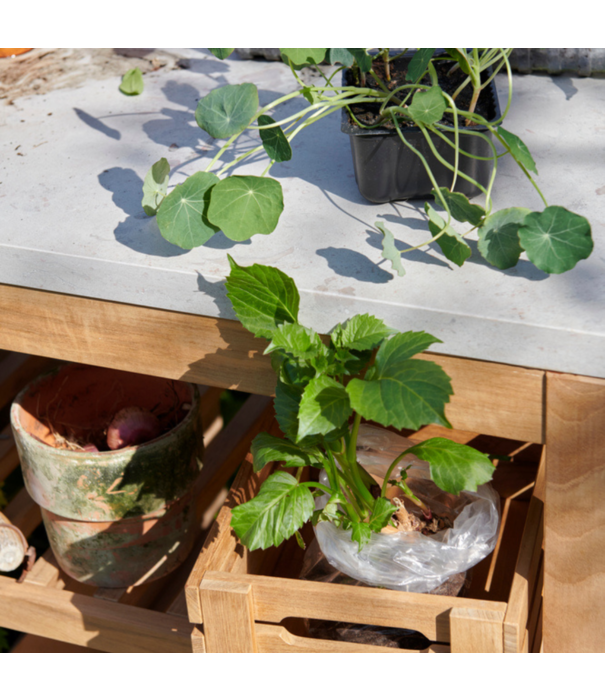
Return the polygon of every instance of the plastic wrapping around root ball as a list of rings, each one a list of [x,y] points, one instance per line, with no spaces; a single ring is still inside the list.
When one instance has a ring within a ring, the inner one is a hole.
[[[315,526],[315,533],[320,547],[329,563],[340,571],[369,585],[410,592],[426,593],[441,585],[450,577],[468,570],[491,553],[497,541],[499,525],[499,495],[488,483],[480,486],[477,492],[462,491],[458,497],[441,491],[429,478],[429,465],[410,454],[410,460],[401,462],[403,468],[409,464],[407,483],[415,494],[438,515],[447,515],[453,522],[453,527],[427,536],[420,532],[372,533],[371,539],[359,552],[359,544],[351,540],[351,532],[324,521]],[[359,435],[357,459],[372,476],[382,478],[395,457],[414,443],[384,429],[362,424]],[[316,499],[316,508],[322,508],[328,500],[327,495]],[[327,484],[327,476],[322,472],[320,479]]]

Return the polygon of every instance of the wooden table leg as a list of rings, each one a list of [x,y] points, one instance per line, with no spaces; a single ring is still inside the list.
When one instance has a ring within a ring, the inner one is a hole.
[[[548,652],[605,652],[605,606],[602,601],[605,590],[605,380],[548,372],[546,394],[546,450],[544,650]]]

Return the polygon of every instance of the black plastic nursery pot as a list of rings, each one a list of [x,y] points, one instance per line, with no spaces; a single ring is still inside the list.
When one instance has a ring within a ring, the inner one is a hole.
[[[361,194],[371,202],[376,203],[429,197],[433,186],[421,160],[402,141],[395,130],[382,127],[366,129],[360,127],[350,120],[347,110],[343,108],[341,128],[343,133],[349,134],[356,180]],[[408,142],[425,157],[440,187],[452,187],[452,172],[436,158],[420,129],[415,126],[402,126],[401,131]],[[486,187],[492,171],[492,160],[480,160],[467,156],[459,155],[459,170]],[[459,149],[480,158],[492,158],[493,150],[485,139],[473,134],[460,134]],[[485,100],[489,121],[497,121],[501,115],[497,93],[493,82],[483,91],[481,99]],[[443,159],[454,165],[454,149],[440,138],[431,134],[434,146]],[[455,190],[469,197],[476,196],[481,190],[458,175]],[[406,69],[411,58],[411,54],[396,60],[394,65],[401,70]],[[490,136],[487,128],[475,125],[464,129]],[[343,75],[343,85],[347,84],[347,71]],[[453,132],[446,134],[453,142]]]

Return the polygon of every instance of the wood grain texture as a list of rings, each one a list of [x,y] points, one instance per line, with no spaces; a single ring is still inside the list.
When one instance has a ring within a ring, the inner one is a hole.
[[[602,600],[605,587],[605,435],[605,380],[547,372],[547,424],[545,516],[545,564],[543,625],[545,652],[605,652],[605,607]]]
[[[461,607],[452,610],[450,614],[451,636],[451,653],[503,653],[503,629],[504,611],[488,610]]]
[[[255,338],[236,321],[179,313],[4,285],[0,285],[0,310],[3,333],[0,343],[7,350],[36,353],[50,357],[200,383],[225,388],[235,388],[256,394],[272,395],[276,380],[268,356],[262,356],[267,342]],[[492,363],[428,353],[421,356],[440,364],[452,379],[455,395],[446,412],[455,428],[534,442],[543,442],[543,372]],[[128,353],[124,352],[124,337],[129,339]]]
[[[218,580],[210,578],[202,581],[200,587],[200,594],[204,624],[205,649],[207,653],[254,653],[258,652],[255,633],[253,592],[251,583],[234,580]]]
[[[120,652],[191,652],[191,639],[192,625],[181,619],[161,613],[113,603],[66,591],[42,586],[18,584],[13,580],[0,576],[0,626],[49,638],[105,651]]]
[[[3,482],[6,478],[19,464],[19,459],[10,424],[0,432],[0,482]]]

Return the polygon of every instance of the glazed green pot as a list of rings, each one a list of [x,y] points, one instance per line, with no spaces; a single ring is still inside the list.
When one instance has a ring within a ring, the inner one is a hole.
[[[83,365],[67,365],[34,381],[18,395],[11,409],[11,422],[19,454],[26,487],[33,500],[41,506],[43,518],[52,549],[62,569],[79,581],[103,587],[125,587],[152,580],[170,572],[187,557],[197,530],[191,488],[201,468],[202,445],[199,394],[195,385]],[[144,444],[112,451],[86,452],[68,449],[60,436],[76,436],[81,444],[92,434],[98,443],[103,430],[118,411],[130,405],[153,411],[169,429],[157,438]]]

